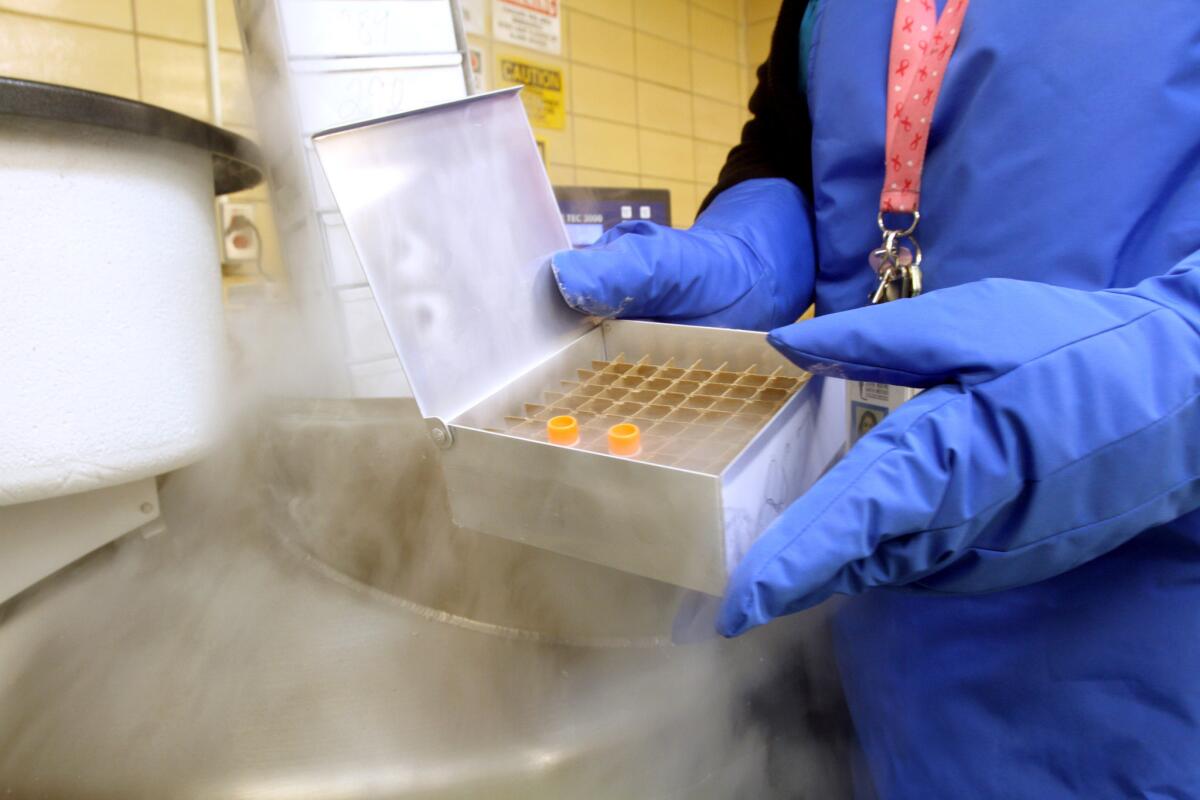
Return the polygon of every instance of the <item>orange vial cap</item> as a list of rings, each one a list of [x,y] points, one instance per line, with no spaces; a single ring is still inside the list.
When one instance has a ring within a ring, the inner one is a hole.
[[[579,430],[577,421],[573,416],[563,415],[551,418],[547,423],[547,435],[550,443],[565,446],[573,446],[579,442]]]
[[[637,425],[630,423],[621,423],[611,427],[608,432],[608,444],[610,453],[619,456],[636,456],[641,452],[640,439],[640,431]]]

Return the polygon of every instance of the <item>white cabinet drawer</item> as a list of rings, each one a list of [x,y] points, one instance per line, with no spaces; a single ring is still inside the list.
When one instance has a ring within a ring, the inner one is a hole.
[[[460,55],[416,59],[343,59],[291,63],[293,95],[298,108],[303,134],[309,135],[329,128],[393,114],[464,97],[466,90]]]
[[[288,54],[290,58],[390,55],[408,53],[450,53],[458,51],[450,0],[280,0],[280,9]]]
[[[319,215],[326,251],[326,260],[328,271],[328,279],[331,286],[339,287],[363,286],[368,282],[361,267],[345,225],[340,215],[327,213]]]
[[[366,398],[377,397],[412,397],[411,389],[399,360],[394,358],[379,361],[350,365],[350,373],[354,397]]]
[[[343,331],[345,338],[348,362],[360,362],[395,357],[395,351],[382,317],[369,287],[361,287],[339,291],[338,296],[342,314]]]
[[[329,212],[337,210],[337,205],[315,151],[310,147],[305,147],[304,154],[305,164],[311,178],[314,208],[317,212]]]

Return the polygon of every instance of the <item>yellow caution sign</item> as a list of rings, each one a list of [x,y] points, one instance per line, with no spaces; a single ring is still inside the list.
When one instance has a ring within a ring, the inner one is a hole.
[[[559,68],[505,56],[499,60],[499,79],[502,85],[522,84],[526,88],[520,93],[531,123],[539,128],[565,129],[565,105],[563,71]]]

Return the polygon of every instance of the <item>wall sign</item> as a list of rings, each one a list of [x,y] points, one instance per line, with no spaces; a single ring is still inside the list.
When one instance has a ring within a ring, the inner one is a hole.
[[[461,7],[465,32],[471,34],[484,35],[486,31],[486,0],[462,0]]]
[[[557,67],[528,61],[504,55],[499,61],[499,82],[503,87],[522,83],[526,88],[520,93],[532,126],[562,130],[566,123],[563,70]]]
[[[495,39],[556,55],[561,53],[561,21],[559,0],[493,0],[492,13],[493,35]]]

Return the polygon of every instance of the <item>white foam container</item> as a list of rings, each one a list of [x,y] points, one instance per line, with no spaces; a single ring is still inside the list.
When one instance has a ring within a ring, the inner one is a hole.
[[[222,192],[245,188],[262,177],[242,156],[258,153],[249,141],[169,111],[100,94],[0,78],[0,240],[5,244],[0,271],[0,602],[86,552],[159,516],[154,477],[198,460],[217,439],[226,347],[214,203],[214,174]]]

